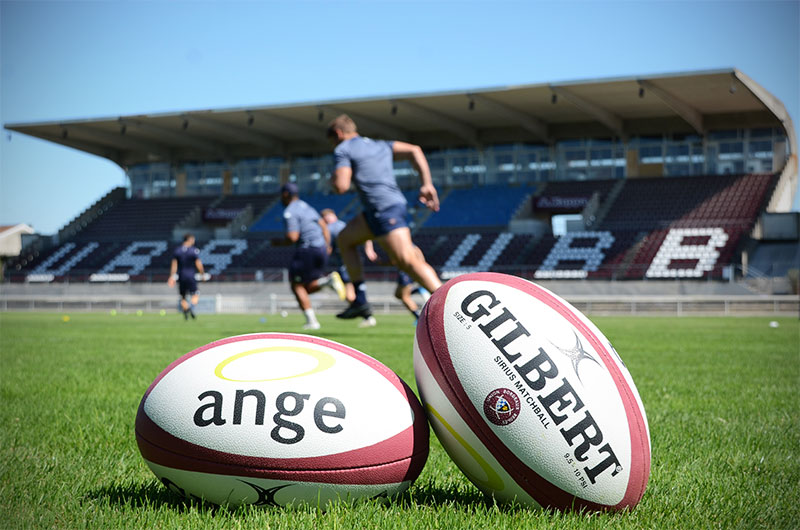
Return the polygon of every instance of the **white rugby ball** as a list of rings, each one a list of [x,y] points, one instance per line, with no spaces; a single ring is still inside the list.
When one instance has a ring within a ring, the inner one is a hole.
[[[409,487],[421,472],[428,455],[428,425],[420,404],[413,392],[392,370],[369,356],[344,345],[322,338],[296,334],[264,333],[225,338],[197,349],[174,361],[156,378],[141,400],[136,419],[136,440],[145,462],[165,486],[185,496],[222,504],[282,505],[305,502],[316,504],[396,495]]]
[[[642,498],[650,472],[650,439],[644,408],[630,374],[609,341],[589,320],[564,300],[540,286],[517,277],[494,273],[471,273],[450,280],[431,296],[418,322],[414,345],[414,366],[418,389],[433,430],[455,463],[476,486],[499,501],[514,501],[527,505],[561,509],[620,510],[634,507]]]

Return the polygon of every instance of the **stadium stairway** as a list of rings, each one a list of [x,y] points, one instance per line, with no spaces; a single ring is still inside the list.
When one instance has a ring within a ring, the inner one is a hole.
[[[59,230],[58,235],[60,241],[66,241],[80,233],[80,231],[117,204],[126,200],[126,188],[118,187],[113,189],[81,213]]]
[[[591,222],[591,226],[601,226],[606,217],[613,207],[614,203],[624,187],[626,181],[622,180],[617,180],[612,186],[605,197],[601,197],[601,204],[596,213],[594,218]]]
[[[613,276],[617,278],[625,278],[629,269],[630,269],[634,259],[645,242],[647,232],[636,232],[626,241],[621,237],[623,251],[615,256],[612,251],[610,253],[613,257],[605,262],[602,273],[596,273],[589,277],[604,277],[611,278]]]

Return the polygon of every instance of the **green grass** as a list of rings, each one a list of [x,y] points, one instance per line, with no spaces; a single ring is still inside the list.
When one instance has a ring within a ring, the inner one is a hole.
[[[800,522],[800,326],[796,319],[778,319],[779,329],[768,327],[769,318],[594,318],[622,356],[636,381],[647,411],[652,439],[652,474],[644,498],[634,512],[618,514],[559,513],[489,503],[461,474],[432,435],[430,458],[421,475],[404,497],[389,505],[369,501],[352,507],[337,504],[324,512],[313,507],[227,509],[183,500],[161,486],[140,458],[132,428],[139,400],[156,375],[179,355],[218,338],[257,331],[300,331],[300,316],[272,317],[262,324],[257,316],[202,316],[195,322],[184,322],[180,316],[75,314],[65,323],[61,314],[0,313],[0,525],[4,528],[370,528],[509,528],[597,529],[616,528],[796,528]],[[365,331],[323,315],[321,334],[379,358],[414,387],[411,347],[414,328],[408,315],[381,316],[379,326]]]

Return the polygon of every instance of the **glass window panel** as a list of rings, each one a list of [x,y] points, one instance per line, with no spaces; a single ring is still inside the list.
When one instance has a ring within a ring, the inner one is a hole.
[[[723,131],[710,131],[708,136],[710,140],[720,140],[735,139],[739,138],[739,131],[735,130],[725,130]]]
[[[765,138],[763,137],[769,138],[772,136],[773,130],[772,128],[756,128],[749,131],[749,137],[752,138]]]

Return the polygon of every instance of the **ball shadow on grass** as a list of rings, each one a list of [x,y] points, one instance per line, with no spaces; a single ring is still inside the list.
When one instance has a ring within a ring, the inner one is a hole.
[[[484,494],[475,488],[462,486],[458,484],[452,484],[442,487],[434,481],[424,483],[417,482],[412,489],[407,490],[395,499],[395,503],[404,506],[411,506],[415,505],[432,507],[449,506],[456,509],[463,508],[473,509],[479,506],[484,509],[498,509],[505,512],[517,511],[525,508],[517,504],[499,504],[491,497]]]
[[[155,481],[150,481],[143,483],[114,484],[96,489],[88,492],[83,499],[90,501],[105,502],[112,506],[130,507],[135,509],[150,508],[166,508],[179,513],[184,513],[190,510],[213,513],[221,511],[230,511],[234,508],[216,505],[198,498],[184,496]]]
[[[238,507],[217,505],[195,497],[190,498],[155,481],[139,483],[114,484],[92,490],[85,495],[84,502],[99,502],[120,507],[129,507],[135,509],[149,508],[156,509],[164,508],[179,513],[198,511],[214,514],[220,512],[233,512],[244,509],[252,509],[249,505]],[[447,507],[458,510],[498,510],[508,514],[531,509],[517,504],[499,504],[492,498],[483,494],[475,488],[465,488],[455,484],[443,487],[432,481],[425,483],[416,483],[412,488],[393,498],[379,496],[359,502],[378,504],[388,509],[411,510],[421,507]],[[316,510],[317,506],[301,505],[290,507],[272,507],[263,509],[284,510],[294,510],[301,509],[305,506]]]

